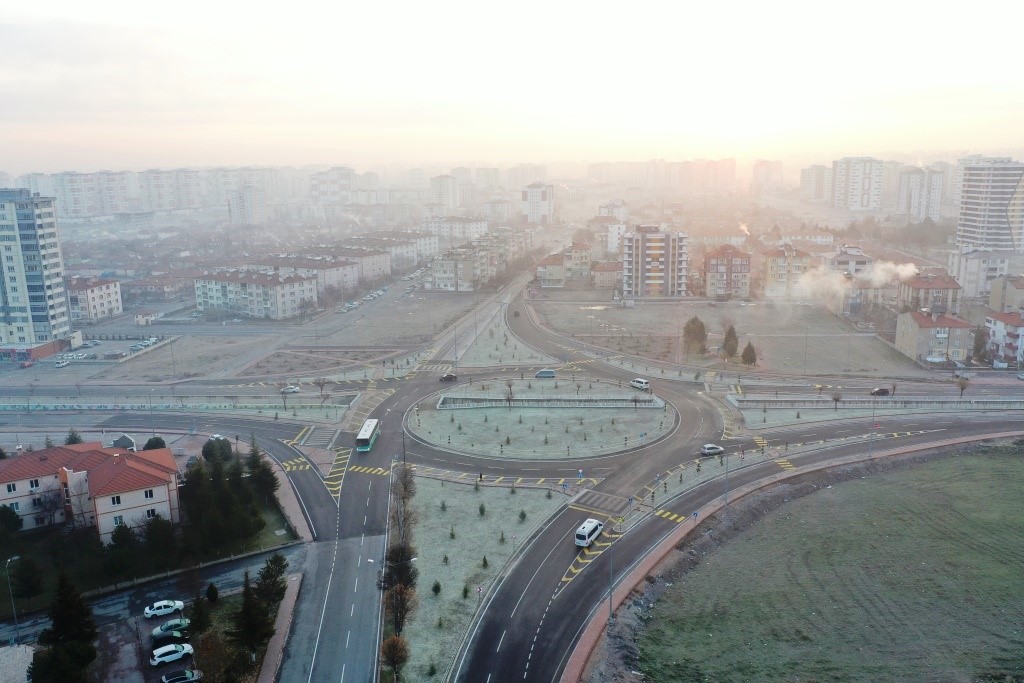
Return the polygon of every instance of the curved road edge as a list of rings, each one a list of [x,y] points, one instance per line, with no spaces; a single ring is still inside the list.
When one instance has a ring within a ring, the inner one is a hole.
[[[986,440],[1020,437],[1024,436],[1024,431],[1012,431],[965,437],[909,446],[877,452],[872,455],[861,455],[847,456],[823,463],[802,466],[770,476],[730,492],[730,501],[735,502],[760,490],[795,477],[846,465]],[[633,591],[694,529],[696,525],[683,525],[668,536],[625,576],[615,588],[612,598],[613,608],[617,611]],[[602,603],[595,606],[591,617],[583,628],[560,679],[561,683],[578,683],[582,678],[588,664],[607,627],[607,619],[600,608]],[[702,520],[726,507],[724,499],[717,498],[697,511],[698,518]]]

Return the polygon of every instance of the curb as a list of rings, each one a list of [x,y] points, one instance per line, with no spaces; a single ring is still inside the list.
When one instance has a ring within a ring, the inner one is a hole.
[[[274,634],[269,641],[263,660],[258,678],[256,683],[275,683],[283,661],[285,648],[289,638],[297,598],[301,588],[303,577],[301,573],[289,574],[285,595],[279,605],[274,625]]]
[[[871,456],[861,455],[852,455],[817,465],[800,467],[773,475],[729,492],[733,503],[766,487],[806,474],[830,469],[841,466],[980,441],[1024,436],[1024,430],[946,440],[925,445],[911,446],[877,452]],[[612,595],[613,608],[617,610],[654,569],[693,531],[696,525],[680,524],[678,529],[670,534],[619,582]],[[585,626],[560,678],[561,683],[575,683],[581,681],[595,649],[604,635],[607,627],[607,618],[596,608]],[[725,505],[719,497],[698,510],[698,519],[702,520],[720,511]]]

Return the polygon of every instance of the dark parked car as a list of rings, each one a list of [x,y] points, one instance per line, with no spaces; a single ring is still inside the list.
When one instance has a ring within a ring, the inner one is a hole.
[[[190,634],[188,630],[176,630],[172,631],[162,631],[152,636],[152,642],[154,649],[163,645],[188,643],[190,639]]]
[[[870,391],[870,396],[889,396],[891,391],[887,388],[876,388]]]
[[[444,373],[440,378],[440,382],[456,381],[458,377],[454,374],[450,373]]]

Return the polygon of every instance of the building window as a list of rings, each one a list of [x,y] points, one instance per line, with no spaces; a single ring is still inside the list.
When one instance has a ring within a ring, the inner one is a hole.
[[[16,492],[17,488],[16,487],[16,483],[8,483],[6,489],[7,487],[7,493],[12,493]]]
[[[16,501],[10,503],[9,506],[12,509],[16,512],[18,512],[20,508],[20,503]]]
[[[42,506],[42,501],[41,497],[36,497],[32,499],[33,508],[41,508]]]
[[[119,506],[121,503],[121,498],[118,494],[118,496],[112,496],[111,499],[111,505],[114,506]]]
[[[156,517],[156,510],[154,509],[147,509],[146,512],[146,518],[148,519],[152,519]]]
[[[124,525],[123,516],[117,515],[119,516],[114,516],[113,521],[115,527]]]
[[[145,490],[144,497],[146,499],[153,499],[154,497],[154,493],[152,489]]]
[[[39,487],[39,480],[37,479],[33,479],[29,481],[30,489],[31,490],[38,489]]]
[[[43,526],[45,523],[45,516],[39,515],[34,518],[35,527],[36,526]]]

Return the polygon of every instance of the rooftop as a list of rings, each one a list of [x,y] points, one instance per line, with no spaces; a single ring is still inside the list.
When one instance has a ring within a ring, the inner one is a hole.
[[[971,323],[958,317],[945,314],[939,315],[934,317],[930,314],[918,311],[914,311],[909,313],[919,328],[939,328],[968,329],[974,327]]]

